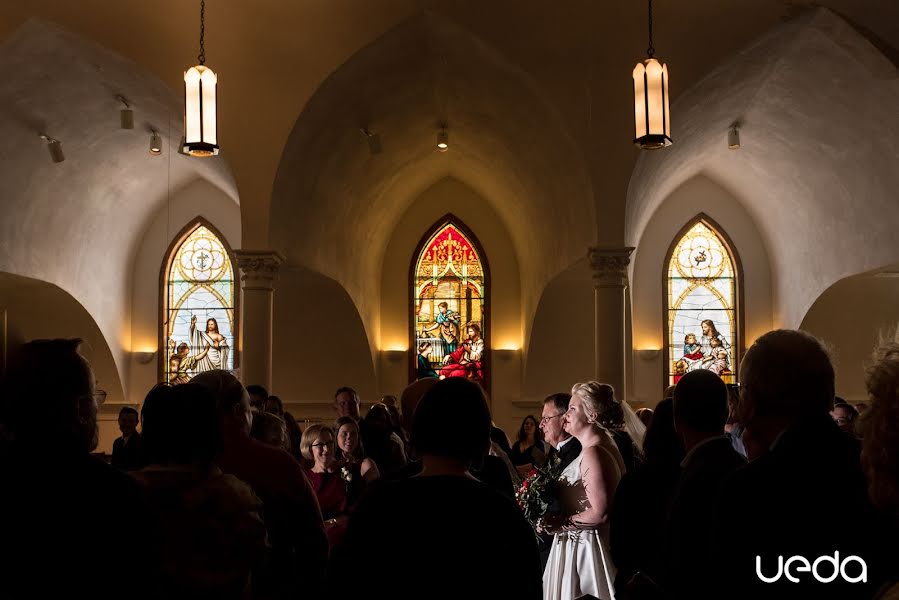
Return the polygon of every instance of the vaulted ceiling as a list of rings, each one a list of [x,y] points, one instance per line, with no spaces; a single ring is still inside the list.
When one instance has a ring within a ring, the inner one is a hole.
[[[646,5],[641,1],[597,2],[566,0],[550,3],[533,1],[333,0],[258,0],[210,0],[207,4],[206,52],[209,65],[220,73],[222,155],[232,167],[241,201],[246,247],[268,247],[270,198],[286,141],[304,107],[323,81],[356,53],[402,23],[427,11],[470,33],[532,79],[540,94],[555,108],[578,147],[588,171],[597,208],[598,237],[602,242],[622,243],[626,190],[637,153],[632,146],[630,71],[646,48]],[[0,40],[6,37],[31,16],[52,21],[136,62],[178,93],[182,71],[196,61],[199,3],[182,0],[137,0],[114,2],[107,0],[36,0],[8,4],[0,14]],[[728,56],[807,3],[778,0],[695,0],[687,3],[662,0],[655,3],[655,44],[658,55],[671,65],[673,98],[690,87]],[[820,2],[851,22],[889,56],[895,58],[899,40],[899,3],[888,0],[828,0]],[[434,131],[382,131],[386,145],[417,147],[414,138],[432,139]],[[434,119],[453,120],[454,114],[441,115],[435,106]],[[436,66],[441,56],[438,46],[429,58]],[[429,144],[421,144],[420,152],[430,152]],[[358,123],[346,123],[347,129],[357,129]],[[677,136],[677,116],[672,125]]]

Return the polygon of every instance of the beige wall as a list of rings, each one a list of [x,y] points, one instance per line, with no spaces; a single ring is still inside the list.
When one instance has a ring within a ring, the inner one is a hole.
[[[663,274],[666,268],[665,257],[678,232],[699,213],[705,213],[720,226],[733,243],[743,266],[743,290],[744,346],[774,327],[770,266],[764,243],[754,222],[738,199],[722,186],[704,176],[697,176],[676,189],[662,204],[649,221],[634,253],[631,268],[632,329],[634,356],[629,381],[628,400],[638,405],[653,404],[660,400],[664,389],[662,351],[667,324],[663,312]]]
[[[892,339],[899,321],[899,278],[864,275],[842,280],[827,290],[818,298],[802,321],[801,328],[819,337],[826,345],[830,351],[836,372],[836,394],[852,402],[865,401],[867,397],[864,382],[864,370],[871,362],[872,353],[883,338]]]

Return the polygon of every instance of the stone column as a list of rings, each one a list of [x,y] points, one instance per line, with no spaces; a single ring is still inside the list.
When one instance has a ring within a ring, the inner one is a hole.
[[[242,291],[241,317],[241,329],[240,378],[245,385],[258,384],[271,390],[272,381],[273,292],[279,269],[284,257],[277,252],[265,251],[237,250],[235,254],[239,268]]]
[[[627,267],[634,247],[591,247],[589,251],[589,258],[593,273],[595,308],[594,352],[595,364],[594,376],[598,381],[612,385],[616,391],[616,397],[626,399],[625,380],[625,330],[626,322],[625,291],[628,285]]]

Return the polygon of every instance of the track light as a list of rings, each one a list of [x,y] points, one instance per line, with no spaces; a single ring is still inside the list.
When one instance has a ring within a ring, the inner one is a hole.
[[[366,136],[368,143],[370,154],[375,155],[380,154],[382,151],[381,139],[379,134],[370,132],[370,131],[364,128],[360,130]]]
[[[41,133],[40,137],[48,142],[48,150],[54,163],[60,163],[64,161],[65,157],[62,150],[60,141]]]
[[[127,100],[121,95],[117,95],[116,99],[122,103],[126,107],[120,110],[120,125],[121,129],[130,130],[134,128],[134,117],[133,112]]]
[[[739,149],[741,144],[740,143],[738,124],[734,123],[731,127],[728,133],[728,149]]]
[[[446,152],[448,149],[448,133],[446,127],[444,125],[438,133],[437,138],[437,147],[438,151],[442,152]]]
[[[156,156],[160,155],[162,152],[162,145],[160,136],[156,130],[151,130],[151,135],[149,149],[150,154]]]

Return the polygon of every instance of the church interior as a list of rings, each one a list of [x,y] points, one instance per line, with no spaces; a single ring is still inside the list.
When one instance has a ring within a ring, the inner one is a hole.
[[[0,181],[0,307],[3,353],[20,340],[79,336],[106,399],[100,407],[100,450],[110,452],[122,406],[139,407],[153,384],[191,375],[205,361],[270,390],[303,425],[333,419],[334,390],[351,385],[366,406],[400,392],[423,371],[478,379],[486,389],[495,423],[510,433],[550,395],[592,378],[610,384],[633,408],[654,407],[669,384],[697,360],[737,384],[741,356],[756,338],[775,328],[804,329],[826,342],[836,369],[837,394],[851,403],[865,401],[864,370],[877,343],[895,331],[899,301],[899,3],[884,0],[657,1],[652,8],[651,47],[665,69],[662,89],[635,73],[648,58],[646,2],[410,0],[261,1],[208,0],[200,49],[200,1],[34,0],[7,4],[0,15]],[[184,74],[197,63],[203,53],[205,91],[194,97]],[[641,117],[648,126],[663,113],[662,131],[641,148]],[[206,151],[189,145],[202,124]],[[189,110],[206,109],[198,125]]]

